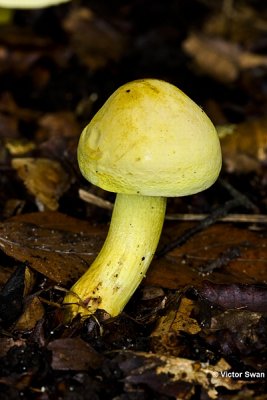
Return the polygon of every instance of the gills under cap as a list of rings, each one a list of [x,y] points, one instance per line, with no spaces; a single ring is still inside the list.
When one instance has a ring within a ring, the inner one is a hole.
[[[173,197],[193,194],[201,191],[212,185],[217,178],[221,167],[221,153],[219,139],[214,126],[203,110],[199,107],[186,95],[172,84],[156,79],[144,79],[130,82],[122,86],[113,93],[84,130],[79,141],[78,152],[78,159],[80,168],[85,178],[94,184],[106,190],[118,193]]]

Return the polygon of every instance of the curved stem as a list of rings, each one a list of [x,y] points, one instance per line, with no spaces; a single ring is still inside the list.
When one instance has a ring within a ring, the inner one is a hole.
[[[105,242],[99,254],[86,273],[75,283],[70,292],[65,298],[64,302],[69,304],[68,314],[71,318],[77,314],[86,315],[93,313],[98,309],[103,309],[112,316],[118,315],[122,310],[144,277],[152,259],[159,241],[165,214],[166,203],[166,199],[162,197],[156,197],[133,195],[118,194],[115,203],[109,231]]]

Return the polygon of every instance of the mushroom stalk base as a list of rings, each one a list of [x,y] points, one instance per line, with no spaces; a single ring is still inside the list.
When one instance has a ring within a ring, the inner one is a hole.
[[[103,309],[112,316],[116,316],[121,312],[144,277],[154,255],[160,236],[164,220],[166,205],[166,198],[135,195],[118,194],[115,203],[109,231],[105,242],[98,256],[85,274],[75,283],[70,292],[65,298],[64,303],[68,303],[67,318],[71,319],[77,314],[84,316],[90,315],[98,309]]]

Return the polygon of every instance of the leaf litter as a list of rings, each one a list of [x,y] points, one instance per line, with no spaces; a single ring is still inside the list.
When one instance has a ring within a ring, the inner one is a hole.
[[[125,400],[264,398],[267,385],[262,373],[266,370],[266,290],[267,276],[266,221],[257,217],[267,215],[266,134],[266,11],[258,1],[219,2],[201,1],[166,5],[162,3],[127,2],[122,6],[115,2],[106,5],[92,1],[86,5],[74,0],[65,5],[35,12],[17,11],[14,18],[0,33],[0,73],[3,84],[0,95],[0,250],[1,317],[0,354],[0,398],[120,399]],[[65,323],[62,301],[67,290],[89,266],[98,253],[106,236],[114,196],[90,185],[81,178],[76,161],[76,150],[79,133],[110,93],[123,81],[153,75],[177,83],[204,108],[218,127],[224,158],[222,176],[243,198],[227,193],[219,183],[205,193],[182,199],[169,199],[168,215],[213,215],[217,208],[227,217],[233,212],[244,217],[242,224],[237,220],[220,222],[218,215],[204,224],[166,219],[159,249],[181,237],[181,241],[163,255],[154,259],[145,279],[121,315],[112,319],[100,310],[85,321],[77,318],[70,324]]]

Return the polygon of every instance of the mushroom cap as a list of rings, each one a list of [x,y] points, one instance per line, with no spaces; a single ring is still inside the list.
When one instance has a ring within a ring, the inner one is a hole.
[[[167,197],[189,195],[199,192],[211,186],[218,177],[221,167],[221,151],[218,136],[214,126],[202,109],[180,90],[171,84],[157,79],[143,79],[126,83],[114,92],[85,128],[81,135],[78,147],[78,160],[81,171],[85,178],[92,183],[108,191],[119,193]]]
[[[40,8],[55,5],[69,1],[70,0],[0,0],[0,7],[4,7],[22,9]]]

